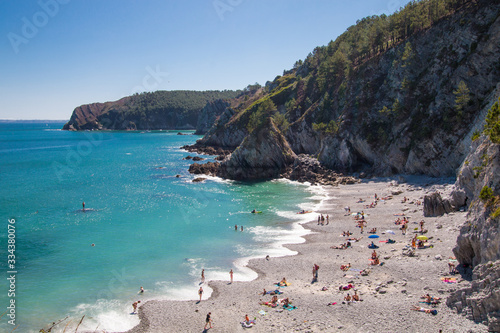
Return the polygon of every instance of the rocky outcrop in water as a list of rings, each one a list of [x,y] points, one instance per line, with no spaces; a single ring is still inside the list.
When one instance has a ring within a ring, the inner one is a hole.
[[[240,180],[270,179],[278,177],[297,158],[282,134],[276,127],[272,119],[268,117],[263,125],[257,128],[245,138],[239,147],[224,161],[221,164],[219,175],[225,178]]]

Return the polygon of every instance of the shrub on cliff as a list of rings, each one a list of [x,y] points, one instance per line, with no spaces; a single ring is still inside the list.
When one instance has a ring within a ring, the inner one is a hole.
[[[493,198],[493,190],[489,187],[488,186],[484,186],[480,192],[479,196],[480,198],[483,202],[486,202]]]
[[[500,106],[499,104],[500,100],[500,96],[498,101],[490,108],[486,117],[485,132],[489,137],[492,143],[500,144]]]

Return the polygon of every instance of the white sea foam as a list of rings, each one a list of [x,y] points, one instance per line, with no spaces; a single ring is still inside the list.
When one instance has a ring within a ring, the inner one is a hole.
[[[68,319],[52,329],[51,331],[55,333],[60,333],[66,331],[74,331],[84,315],[85,317],[78,328],[79,331],[88,331],[92,332],[97,331],[125,331],[139,324],[139,319],[137,315],[132,315],[132,304],[123,301],[113,300],[99,300],[93,304],[82,303],[71,309],[69,315]]]

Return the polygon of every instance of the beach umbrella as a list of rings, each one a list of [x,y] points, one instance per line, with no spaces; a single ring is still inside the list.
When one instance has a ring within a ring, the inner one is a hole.
[[[428,237],[423,235],[421,235],[416,238],[423,241],[428,240]]]
[[[368,236],[368,238],[379,238],[379,236],[375,234]]]
[[[391,234],[395,235],[395,232],[391,230],[386,230],[385,233]]]

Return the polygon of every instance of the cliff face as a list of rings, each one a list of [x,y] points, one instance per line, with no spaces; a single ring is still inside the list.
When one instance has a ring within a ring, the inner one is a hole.
[[[224,112],[230,105],[229,101],[219,100],[214,100],[216,101],[209,102],[204,106],[199,116],[196,128],[195,134],[200,135],[205,135],[208,131],[214,124],[220,115],[224,113]]]
[[[500,145],[492,142],[484,134],[472,142],[469,153],[460,168],[451,201],[459,205],[466,203],[469,207],[467,219],[461,229],[457,240],[457,244],[453,251],[460,264],[473,268],[472,283],[469,287],[460,289],[448,298],[447,304],[463,313],[470,319],[488,323],[490,331],[496,332],[500,331],[500,271]],[[496,95],[500,95],[500,88]]]
[[[256,129],[244,139],[240,146],[232,153],[228,159],[221,163],[219,175],[225,178],[240,180],[251,180],[276,178],[285,170],[287,166],[291,165],[297,157],[293,152],[284,137],[274,124],[271,118],[268,118],[263,126]]]
[[[241,121],[234,117],[236,113],[232,108],[226,108],[220,116],[216,120],[212,127],[208,131],[203,138],[198,141],[197,145],[203,146],[220,147],[226,149],[233,150],[239,146],[248,134],[248,131]]]
[[[439,176],[453,176],[467,154],[473,129],[483,120],[481,113],[500,79],[500,3],[481,0],[469,2],[431,25],[389,46],[389,42],[368,56],[349,59],[335,56],[342,48],[329,47],[318,48],[300,65],[267,83],[263,94],[251,105],[235,106],[232,113],[227,111],[198,144],[233,149],[239,146],[247,134],[247,125],[262,101],[271,100],[290,125],[284,133],[291,148],[297,154],[306,154],[317,157],[323,166],[334,170],[384,175],[399,173]],[[456,102],[462,96],[466,102]]]
[[[88,104],[75,108],[69,121],[63,126],[64,130],[146,130],[171,129],[195,129],[198,123],[202,132],[212,125],[215,118],[229,104],[220,99],[236,97],[240,92],[231,91],[158,91],[151,93],[144,93],[126,97],[114,102]]]
[[[500,19],[498,15],[498,6],[486,6],[479,9],[453,16],[439,22],[429,29],[411,37],[405,43],[362,65],[349,83],[345,97],[333,100],[333,109],[342,109],[341,103],[348,105],[339,115],[341,124],[338,133],[323,140],[319,154],[319,161],[335,169],[356,170],[366,165],[375,173],[384,175],[394,173],[425,174],[435,176],[449,176],[454,174],[468,152],[468,135],[472,126],[478,121],[477,112],[482,108],[484,101],[500,79],[498,55],[500,51]],[[471,101],[462,112],[456,111],[455,92],[461,80],[471,91]],[[408,42],[414,54],[406,61],[399,55],[404,53]]]

